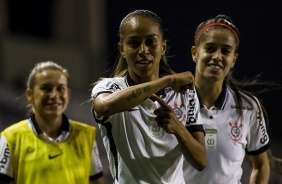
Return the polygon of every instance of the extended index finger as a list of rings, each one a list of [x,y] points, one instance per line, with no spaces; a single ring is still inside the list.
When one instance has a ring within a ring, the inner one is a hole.
[[[165,109],[170,110],[170,106],[162,99],[158,96],[154,94],[151,96],[151,98],[152,100],[157,101],[159,102],[157,103],[161,104],[159,105]]]

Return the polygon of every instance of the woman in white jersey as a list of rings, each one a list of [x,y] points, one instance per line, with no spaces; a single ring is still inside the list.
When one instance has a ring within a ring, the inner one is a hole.
[[[195,45],[191,49],[193,61],[196,63],[195,80],[195,84],[201,105],[200,111],[206,133],[205,140],[208,158],[208,163],[206,169],[200,173],[188,165],[184,164],[185,179],[187,184],[233,184],[241,183],[242,170],[241,166],[246,153],[249,155],[252,162],[252,170],[250,183],[268,183],[269,175],[270,171],[267,153],[269,146],[269,137],[267,133],[266,125],[263,108],[257,98],[249,93],[239,89],[238,84],[232,77],[232,70],[238,57],[237,51],[239,43],[239,39],[238,30],[229,17],[225,15],[219,15],[201,23],[198,27],[195,33]]]
[[[173,74],[167,63],[165,54],[167,47],[161,20],[155,13],[147,10],[137,10],[128,14],[121,22],[119,32],[120,41],[118,45],[120,55],[117,66],[114,73],[113,78],[104,78],[97,82],[92,91],[93,107],[93,115],[101,130],[104,144],[107,152],[110,165],[110,169],[115,183],[128,184],[143,183],[152,184],[157,183],[184,184],[182,167],[184,157],[192,167],[200,171],[205,167],[207,161],[204,143],[204,133],[200,117],[198,113],[199,107],[198,98],[193,86],[193,76],[190,71],[177,74]]]
[[[0,147],[0,184],[7,184],[9,183],[20,184],[104,184],[102,167],[98,152],[98,148],[96,144],[96,128],[92,126],[69,119],[64,113],[68,105],[70,94],[70,90],[68,87],[69,76],[67,70],[58,64],[51,61],[37,63],[29,75],[27,83],[26,96],[31,109],[31,114],[29,118],[21,121],[12,125],[1,132]]]

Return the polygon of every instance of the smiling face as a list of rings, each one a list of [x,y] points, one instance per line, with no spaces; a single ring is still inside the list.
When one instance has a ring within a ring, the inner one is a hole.
[[[204,79],[210,81],[210,82],[215,81],[219,81],[223,82],[230,70],[234,65],[237,59],[238,55],[236,52],[236,40],[233,33],[229,30],[224,28],[219,28],[210,30],[204,39],[199,43],[197,47],[193,46],[191,50],[193,59],[196,64],[196,76],[199,79]]]
[[[28,88],[26,92],[27,98],[29,102],[33,107],[33,111],[36,116],[40,116],[44,118],[57,117],[62,115],[65,111],[67,107],[69,100],[70,92],[68,88],[67,77],[63,72],[56,70],[47,70],[40,72],[35,75],[35,81],[33,89]]]
[[[119,45],[119,49],[121,54],[125,59],[127,63],[128,67],[128,71],[131,78],[137,83],[138,83],[144,79],[148,81],[153,80],[159,77],[159,66],[162,55],[165,53],[166,43],[163,38],[163,35],[160,29],[158,24],[154,21],[150,19],[145,17],[138,16],[131,18],[125,22],[124,27],[123,39]]]

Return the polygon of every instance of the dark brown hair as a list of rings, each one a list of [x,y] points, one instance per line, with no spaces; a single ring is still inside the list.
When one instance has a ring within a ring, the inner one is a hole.
[[[227,75],[224,80],[224,83],[232,89],[235,93],[237,101],[239,107],[242,107],[242,99],[244,99],[251,105],[253,104],[252,103],[247,97],[251,98],[257,105],[259,110],[258,115],[260,120],[261,119],[263,114],[264,115],[266,122],[267,125],[268,123],[268,117],[266,112],[264,108],[260,102],[255,98],[251,92],[250,92],[243,89],[255,87],[264,84],[266,84],[257,80],[249,80],[239,81],[234,78],[232,74],[232,68]],[[220,14],[216,16],[216,17],[208,19],[207,20],[200,23],[195,32],[195,37],[194,43],[195,41],[195,46],[197,47],[209,33],[211,30],[218,29],[228,29],[233,33],[235,37],[237,42],[236,44],[236,48],[235,52],[237,52],[239,45],[239,33],[238,29],[229,16],[222,14]],[[242,108],[238,108],[239,113],[242,118],[243,113],[243,109]],[[211,24],[213,25],[211,26],[207,26]]]
[[[237,47],[235,48],[238,48],[239,44],[239,32],[236,26],[237,25],[234,25],[232,20],[231,19],[231,18],[226,15],[220,14],[221,15],[217,15],[215,18],[211,18],[201,23],[197,28],[195,32],[195,36],[194,43],[195,41],[195,46],[198,46],[198,42],[199,44],[205,37],[209,32],[210,30],[220,28],[228,29],[233,33],[235,37],[237,42]]]
[[[119,37],[119,43],[121,43],[123,39],[124,32],[125,26],[124,26],[126,22],[135,17],[142,17],[150,19],[156,23],[159,27],[159,28],[162,33],[164,41],[165,39],[165,30],[163,27],[162,19],[153,12],[148,10],[139,9],[141,10],[136,10],[130,13],[124,17],[120,24],[118,33]],[[119,54],[119,57],[117,61],[116,67],[112,75],[114,77],[121,77],[127,74],[128,68],[125,58],[123,57]],[[171,74],[172,72],[168,64],[167,59],[165,54],[163,54],[160,63],[160,68],[159,68],[161,76]]]

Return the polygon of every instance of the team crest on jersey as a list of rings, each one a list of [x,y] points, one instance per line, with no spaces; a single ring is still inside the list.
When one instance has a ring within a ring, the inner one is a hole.
[[[183,113],[183,106],[182,102],[179,106],[176,102],[174,102],[174,106],[172,108],[174,111],[176,115],[180,122],[183,122],[186,118],[186,114]]]
[[[242,129],[243,125],[242,123],[234,122],[235,123],[229,122],[230,130],[228,134],[228,135],[232,141],[236,143],[237,142],[241,140],[242,136]]]
[[[109,90],[113,91],[113,92],[121,89],[118,84],[114,83],[113,82],[109,88]]]

